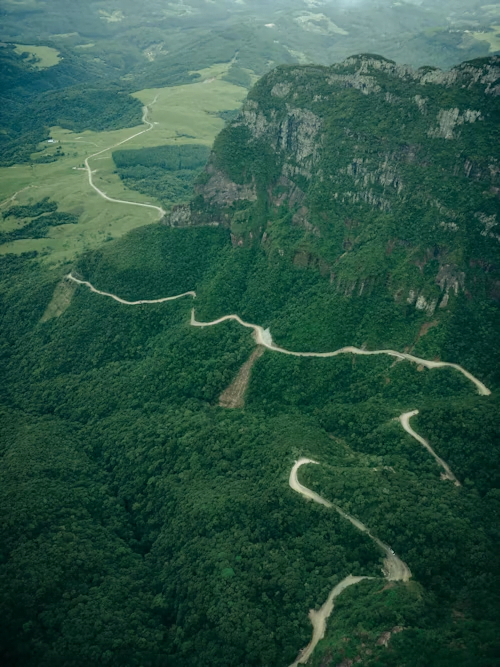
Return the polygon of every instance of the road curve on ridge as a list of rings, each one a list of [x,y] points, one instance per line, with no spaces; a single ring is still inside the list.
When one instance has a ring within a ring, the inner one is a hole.
[[[456,369],[475,384],[480,395],[490,395],[490,391],[482,382],[460,366],[454,363],[429,361],[412,355],[391,350],[368,351],[351,346],[345,347],[333,352],[322,353],[289,351],[274,344],[269,329],[246,322],[236,314],[227,315],[210,322],[200,322],[196,320],[194,308],[192,308],[190,326],[201,327],[213,326],[226,321],[234,320],[242,326],[253,330],[256,343],[270,350],[291,356],[302,357],[328,358],[347,353],[362,355],[371,355],[384,354],[423,365],[428,368],[450,367]],[[343,517],[351,522],[355,527],[369,536],[385,554],[383,572],[386,580],[407,582],[411,577],[411,572],[407,565],[396,555],[390,547],[371,534],[364,524],[318,494],[304,486],[298,481],[297,474],[300,467],[306,464],[318,464],[318,462],[303,457],[296,461],[290,473],[289,486],[304,497],[329,508],[333,508]],[[309,615],[313,628],[313,637],[308,646],[300,652],[296,660],[290,667],[296,667],[307,662],[318,642],[324,637],[327,620],[333,609],[333,602],[346,588],[366,578],[349,575],[334,588],[319,611],[311,610]],[[187,296],[197,297],[194,290],[176,296],[153,300],[127,301],[113,294],[97,290],[90,282],[78,279],[70,273],[65,278],[87,287],[93,292],[109,297],[125,305],[135,305],[166,302]],[[438,457],[427,441],[416,433],[410,426],[409,419],[419,411],[412,411],[398,417],[404,429],[427,449],[444,469],[447,478],[459,484],[455,477],[445,462]],[[90,169],[86,163],[89,173],[89,181],[92,186]],[[99,190],[93,186],[102,195]]]
[[[443,479],[448,479],[453,482],[457,486],[461,486],[461,485],[445,461],[438,456],[430,445],[429,442],[422,437],[413,430],[409,422],[410,418],[420,413],[417,409],[403,414],[398,418],[404,429],[408,433],[428,450],[437,462],[445,471],[442,475]]]
[[[370,351],[351,346],[347,346],[339,349],[333,352],[318,353],[314,352],[300,352],[290,351],[275,345],[272,340],[270,331],[260,326],[244,322],[238,315],[227,315],[211,322],[200,322],[196,320],[194,308],[191,314],[191,325],[199,327],[213,326],[225,321],[234,320],[241,324],[242,326],[253,329],[256,342],[270,350],[284,354],[299,357],[328,358],[337,356],[341,354],[352,354],[368,356],[382,354],[395,357],[401,360],[407,360],[424,366],[430,369],[434,368],[449,367],[459,371],[466,377],[475,384],[480,395],[490,395],[491,391],[479,380],[466,370],[457,364],[446,362],[440,362],[430,361],[405,353],[398,352],[393,350],[376,350]]]
[[[289,486],[295,491],[299,493],[303,496],[327,507],[335,509],[342,517],[346,519],[359,530],[367,534],[385,554],[384,565],[384,574],[386,578],[392,581],[408,581],[411,577],[411,572],[407,565],[395,554],[391,548],[376,537],[372,535],[368,528],[360,521],[343,510],[338,506],[324,499],[320,495],[304,486],[298,480],[297,474],[300,467],[306,464],[312,464],[319,465],[317,461],[302,457],[295,462],[291,470],[289,478]]]
[[[348,587],[355,584],[364,579],[369,579],[370,577],[349,575],[333,588],[324,604],[318,611],[311,609],[309,613],[309,617],[313,626],[313,635],[311,641],[305,649],[301,650],[298,656],[294,662],[290,667],[296,667],[300,664],[305,664],[312,654],[319,641],[324,637],[326,630],[326,622],[333,610],[335,597],[337,597]]]
[[[295,462],[291,470],[289,478],[289,486],[304,497],[328,508],[333,508],[342,516],[348,520],[357,528],[368,535],[385,554],[383,573],[385,578],[390,581],[408,581],[411,577],[411,572],[408,566],[395,554],[391,548],[376,537],[372,535],[365,525],[357,519],[346,513],[339,507],[323,498],[319,494],[304,486],[298,480],[297,474],[300,467],[306,464],[318,464],[318,462],[308,458],[302,457]],[[349,575],[336,586],[332,590],[326,601],[318,611],[310,610],[309,617],[313,626],[313,635],[311,641],[306,648],[301,651],[295,661],[290,667],[296,667],[300,664],[305,664],[313,652],[317,644],[325,635],[327,620],[331,614],[334,606],[333,602],[346,588],[370,577]]]
[[[121,141],[114,145],[101,150],[87,157],[84,162],[85,168],[87,172],[89,185],[103,198],[108,201],[115,203],[135,206],[152,209],[158,211],[160,215],[160,219],[164,217],[166,212],[163,208],[150,204],[136,202],[112,198],[107,195],[94,184],[93,179],[93,173],[88,161],[104,153],[120,146],[143,134],[152,130],[154,126],[147,118],[149,109],[148,106],[144,106],[142,119],[143,123],[148,125],[147,128]],[[151,104],[152,105],[157,101],[157,96]]]
[[[435,362],[392,350],[376,350],[370,351],[351,346],[347,346],[332,352],[317,353],[313,352],[300,352],[290,351],[275,345],[269,329],[265,329],[259,325],[248,323],[235,314],[226,315],[211,322],[201,322],[196,320],[194,307],[191,312],[190,325],[197,327],[205,327],[214,326],[226,321],[236,321],[242,326],[253,330],[256,343],[272,351],[291,356],[311,358],[329,358],[344,354],[353,354],[365,356],[379,355],[383,354],[422,365],[430,369],[444,367],[448,367],[456,369],[475,384],[480,395],[490,395],[491,391],[479,380],[466,370],[457,364],[446,362]],[[77,279],[70,273],[66,277],[80,284],[85,285],[94,292],[111,298],[126,305],[138,305],[148,303],[161,303],[177,299],[187,295],[196,298],[196,291],[189,291],[179,295],[154,300],[126,301],[113,294],[97,290],[90,282]],[[417,439],[436,456],[432,449],[418,436]],[[138,204],[138,205],[151,207],[151,205]],[[412,436],[414,431],[408,431]]]
[[[152,300],[127,301],[113,294],[98,290],[88,281],[80,280],[70,273],[65,276],[65,278],[81,285],[85,285],[93,292],[111,298],[120,303],[126,305],[134,306],[136,305],[161,303],[176,300],[188,296],[196,297],[196,293],[193,291],[189,291],[179,295]]]

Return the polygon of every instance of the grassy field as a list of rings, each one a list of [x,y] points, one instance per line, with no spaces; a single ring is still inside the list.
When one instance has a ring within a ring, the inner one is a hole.
[[[112,23],[121,22],[125,17],[122,11],[117,10],[110,13],[103,10],[99,10],[99,14],[101,19],[107,21],[105,22]]]
[[[22,239],[0,246],[0,254],[11,252],[18,253],[35,250],[42,254],[49,263],[61,263],[72,260],[79,253],[98,246],[104,242],[121,236],[134,228],[154,222],[158,217],[155,211],[105,201],[90,188],[83,164],[86,157],[126,139],[143,129],[140,127],[102,133],[86,132],[79,134],[60,128],[52,128],[52,137],[59,143],[47,145],[45,152],[50,155],[60,145],[65,155],[55,162],[46,164],[20,165],[0,169],[0,205],[4,211],[9,207],[8,199],[18,192],[15,203],[24,204],[37,201],[47,196],[58,203],[60,210],[80,215],[80,224],[52,228],[49,237],[38,239]],[[161,89],[142,90],[134,94],[143,104],[151,104],[156,96],[157,100],[151,109],[150,118],[155,124],[152,130],[124,144],[126,148],[137,148],[180,143],[200,143],[210,146],[224,124],[223,120],[216,116],[217,112],[239,107],[247,93],[246,89],[221,80],[229,64],[219,64],[200,72],[201,80],[197,83]],[[159,204],[151,198],[126,188],[114,172],[114,165],[110,151],[91,160],[90,165],[98,172],[94,175],[94,183],[112,198]],[[0,230],[7,231],[13,226],[12,219],[0,220]]]
[[[39,69],[45,69],[57,65],[60,60],[59,51],[51,47],[30,45],[16,44],[15,52],[20,55],[23,53],[28,52],[31,56],[28,60],[33,66]]]
[[[152,108],[152,119],[157,125],[154,131],[140,138],[144,146],[154,146],[169,143],[200,143],[210,146],[216,136],[224,126],[224,122],[215,114],[219,111],[238,108],[247,94],[246,89],[222,80],[221,77],[227,72],[228,63],[215,65],[199,72],[202,78],[199,82],[168,88],[143,90],[133,94],[145,104],[151,103],[157,96],[157,102]]]
[[[476,40],[481,41],[487,41],[490,45],[490,53],[492,53],[500,50],[500,25],[492,25],[490,31],[486,32],[474,32],[473,35]]]
[[[35,10],[42,7],[43,3],[36,0],[4,0],[3,4],[4,4],[6,9],[11,12],[16,11],[20,12],[28,10]]]

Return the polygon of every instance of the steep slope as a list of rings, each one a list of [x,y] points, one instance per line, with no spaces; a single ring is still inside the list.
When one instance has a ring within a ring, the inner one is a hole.
[[[497,245],[495,226],[495,61],[465,65],[450,74],[406,69],[373,57],[361,57],[333,68],[279,69],[256,87],[239,118],[221,134],[192,204],[176,210],[169,223],[145,226],[80,257],[76,265],[52,269],[34,254],[0,256],[0,432],[0,616],[0,663],[11,667],[106,665],[110,667],[285,667],[309,657],[307,667],[362,664],[366,667],[492,667],[498,663],[500,469],[499,465]],[[387,573],[387,559],[407,569]],[[60,284],[70,270],[74,292]],[[428,99],[424,116],[420,98],[423,88]],[[256,342],[267,349],[256,361]],[[125,206],[99,198],[103,207]]]
[[[239,116],[221,132],[192,204],[175,209],[169,221],[172,226],[218,223],[230,228],[233,246],[262,248],[269,258],[283,257],[295,266],[313,268],[330,283],[330,291],[342,299],[384,298],[393,317],[404,316],[407,326],[395,342],[412,347],[424,334],[427,354],[461,355],[458,332],[467,321],[475,329],[497,317],[496,306],[500,299],[500,157],[498,151],[500,128],[500,57],[467,62],[447,72],[428,67],[414,70],[377,56],[361,55],[331,67],[280,67],[261,79],[251,92]],[[481,339],[482,350],[490,348],[491,337]],[[471,339],[469,349],[478,343]]]

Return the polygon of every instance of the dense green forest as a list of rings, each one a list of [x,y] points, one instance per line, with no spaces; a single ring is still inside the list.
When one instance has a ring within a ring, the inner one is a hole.
[[[60,317],[40,322],[55,289],[55,276],[31,256],[2,257],[2,413],[4,438],[2,456],[2,652],[4,664],[40,665],[69,664],[154,665],[289,665],[311,636],[306,610],[320,606],[333,586],[350,572],[377,577],[344,593],[337,602],[322,652],[335,660],[361,655],[365,665],[495,665],[497,656],[498,560],[498,398],[477,396],[472,384],[452,370],[418,371],[415,366],[383,358],[294,359],[266,352],[254,368],[245,411],[218,408],[218,399],[254,346],[248,331],[231,322],[204,330],[188,327],[191,303],[187,300],[130,308],[78,287],[69,308]],[[261,249],[231,248],[227,231],[220,228],[174,229],[157,225],[139,230],[81,259],[74,269],[98,287],[128,299],[155,298],[196,288],[197,318],[204,319],[239,300],[239,313],[260,317],[275,331],[287,289],[296,294],[297,326],[307,329],[311,318],[321,325],[318,307],[331,284],[317,270],[282,262],[278,274]],[[412,583],[385,585],[380,573],[381,555],[369,539],[336,514],[304,500],[288,488],[288,474],[295,458],[307,454],[323,464],[302,472],[302,481],[365,522],[378,537],[391,544],[413,570]],[[417,407],[422,411],[414,425],[454,467],[463,487],[441,481],[435,461],[392,420],[403,411]],[[390,650],[376,643],[380,635],[398,626],[405,629],[391,639]],[[275,298],[256,305],[265,284],[274,287]],[[278,342],[293,348],[295,337],[282,332]],[[247,270],[231,283],[226,280],[239,264]],[[216,272],[228,286],[221,298]],[[473,457],[467,443],[474,437]]]
[[[0,659],[5,667],[287,667],[312,638],[309,610],[319,609],[335,586],[350,574],[368,577],[338,596],[325,634],[308,663],[311,667],[498,667],[500,663],[500,347],[500,259],[498,250],[500,86],[498,57],[479,59],[446,73],[429,66],[416,71],[378,56],[360,56],[329,66],[362,47],[415,63],[449,65],[494,51],[495,11],[459,0],[430,3],[318,3],[295,0],[165,3],[161,0],[80,3],[5,0],[0,7],[0,166],[55,160],[59,154],[35,155],[51,126],[97,132],[140,125],[143,109],[131,92],[198,81],[197,70],[227,62],[225,80],[250,89],[253,77],[273,70],[251,89],[242,111],[215,111],[227,124],[213,146],[184,145],[112,151],[115,168],[123,183],[184,214],[182,229],[171,218],[133,231],[55,267],[36,253],[0,254]],[[429,368],[390,356],[291,357],[266,349],[253,365],[242,408],[227,410],[219,400],[256,349],[251,331],[232,320],[205,328],[190,327],[191,309],[202,323],[232,314],[269,329],[275,343],[288,350],[326,352],[353,345],[368,350],[389,349],[462,365],[492,391],[486,397],[456,368]],[[54,226],[92,223],[31,192],[3,202],[0,243],[47,236]],[[388,581],[382,569],[384,554],[371,537],[331,508],[307,500],[289,487],[290,469],[302,455],[320,463],[300,468],[300,482],[360,521],[410,567],[410,582]],[[401,427],[400,414],[415,410],[411,425],[449,465],[460,485],[447,481],[433,456]],[[68,280],[68,273],[129,301],[161,299],[193,290],[197,296],[131,307]],[[59,62],[43,69],[15,44],[56,48]],[[315,60],[324,66],[298,66]]]
[[[148,195],[154,196],[165,205],[189,201],[193,194],[193,185],[206,163],[211,150],[203,145],[187,144],[183,145],[162,146],[132,150],[121,150],[113,152],[113,157],[119,176],[127,186]]]
[[[9,166],[17,162],[29,162],[39,143],[49,137],[49,127],[58,125],[77,132],[88,130],[100,131],[141,124],[142,106],[139,100],[132,98],[120,85],[112,83],[81,83],[82,79],[87,82],[92,81],[92,71],[83,71],[81,66],[74,65],[72,58],[64,59],[57,65],[46,70],[36,70],[10,48],[0,48],[0,77],[9,84],[2,90],[0,116],[0,136],[1,166]]]

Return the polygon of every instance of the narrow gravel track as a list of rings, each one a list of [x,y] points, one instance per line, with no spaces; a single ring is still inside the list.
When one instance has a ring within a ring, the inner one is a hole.
[[[349,575],[333,588],[323,606],[317,611],[311,609],[309,613],[309,617],[313,626],[313,637],[307,647],[300,652],[297,658],[290,667],[296,667],[300,664],[306,664],[319,641],[324,637],[326,630],[326,623],[333,610],[335,598],[339,596],[346,588],[370,577]]]
[[[189,291],[179,295],[153,300],[149,300],[127,301],[113,294],[98,290],[88,281],[81,280],[69,273],[66,277],[67,279],[79,284],[86,286],[94,293],[109,297],[122,304],[130,306],[133,306],[145,304],[153,304],[171,301],[188,296],[195,298],[197,294],[193,291]]]
[[[390,581],[408,581],[411,577],[411,572],[409,568],[393,551],[390,547],[371,534],[367,527],[358,520],[345,512],[341,508],[322,498],[319,494],[304,486],[298,481],[297,474],[300,467],[307,464],[318,464],[317,461],[302,457],[293,465],[289,478],[289,484],[292,489],[306,498],[326,507],[335,509],[341,516],[351,522],[355,527],[369,536],[385,554],[383,572],[386,579]],[[312,654],[317,644],[325,635],[327,620],[333,611],[334,601],[346,588],[370,577],[349,575],[333,588],[326,601],[318,611],[310,610],[309,615],[313,629],[313,635],[311,641],[306,648],[301,651],[295,661],[290,667],[296,667],[300,664],[305,664]]]
[[[317,461],[302,457],[293,465],[289,478],[289,484],[292,489],[306,498],[310,499],[317,503],[336,510],[341,516],[347,520],[359,530],[367,534],[385,554],[383,573],[386,578],[391,581],[408,581],[411,577],[411,572],[408,566],[395,554],[391,548],[376,537],[372,535],[368,528],[359,520],[345,512],[338,506],[324,499],[318,494],[304,486],[299,482],[297,476],[299,468],[306,464],[312,464],[319,465]]]
[[[228,320],[234,320],[243,326],[254,330],[255,339],[257,343],[273,351],[288,355],[299,357],[329,358],[344,354],[353,354],[366,356],[375,355],[386,355],[394,357],[401,360],[406,360],[426,367],[430,369],[437,368],[449,367],[459,371],[466,377],[475,384],[480,395],[490,395],[491,391],[479,380],[470,373],[457,364],[446,362],[440,362],[430,361],[405,353],[398,352],[393,350],[378,350],[370,351],[350,346],[342,348],[333,352],[315,353],[317,352],[301,352],[289,351],[274,344],[269,329],[264,329],[260,326],[244,322],[238,315],[227,315],[211,322],[198,322],[195,317],[195,312],[193,308],[191,316],[191,325],[200,327],[213,326]]]
[[[466,370],[457,364],[446,362],[440,362],[430,361],[407,354],[391,350],[377,350],[369,351],[354,347],[348,346],[332,352],[317,353],[313,352],[300,352],[290,351],[275,345],[273,342],[270,330],[254,324],[248,323],[235,314],[227,315],[210,322],[200,322],[196,320],[194,307],[191,312],[190,326],[201,327],[215,326],[226,321],[236,321],[242,326],[253,330],[256,343],[272,351],[296,357],[321,358],[329,358],[344,354],[353,354],[365,356],[379,355],[383,354],[422,365],[430,369],[435,368],[449,367],[457,370],[475,384],[480,395],[490,395],[491,391],[479,380]],[[148,303],[160,303],[174,300],[186,296],[196,297],[196,291],[189,291],[180,295],[154,300],[126,301],[113,294],[97,290],[90,282],[78,279],[70,273],[66,277],[80,284],[85,285],[94,292],[111,298],[126,305],[138,305]],[[139,204],[144,207],[152,205]],[[412,436],[414,432],[408,431]],[[420,442],[424,445],[423,438]],[[424,446],[428,447],[428,443]]]
[[[430,445],[428,441],[415,432],[411,427],[409,421],[411,417],[415,416],[420,412],[417,410],[416,410],[402,414],[399,418],[399,420],[406,432],[407,432],[420,443],[429,451],[436,461],[445,471],[442,475],[442,479],[447,479],[453,482],[457,486],[461,486],[461,485],[445,461],[438,456]]]
[[[89,185],[103,198],[108,201],[115,203],[152,209],[158,211],[160,215],[160,219],[164,217],[166,213],[164,209],[155,205],[123,200],[112,198],[107,195],[94,184],[93,179],[93,173],[88,161],[102,154],[120,146],[130,141],[135,138],[152,130],[155,126],[148,119],[148,114],[149,110],[148,106],[144,106],[142,120],[148,127],[141,131],[114,145],[101,150],[86,158],[84,162],[88,177]],[[155,104],[157,98],[155,98],[151,105]]]

